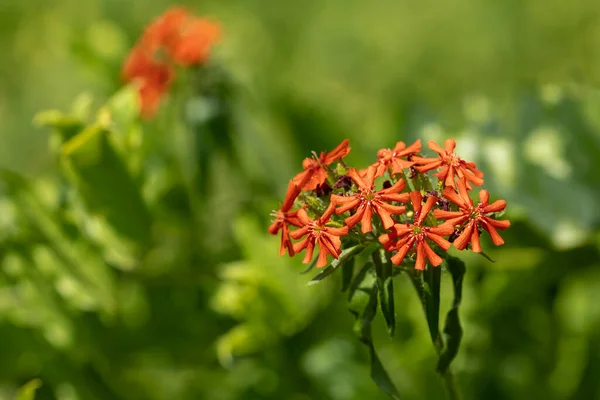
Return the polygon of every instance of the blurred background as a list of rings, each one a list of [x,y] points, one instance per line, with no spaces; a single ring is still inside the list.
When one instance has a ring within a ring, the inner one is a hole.
[[[35,398],[67,400],[242,399],[386,399],[369,377],[367,350],[355,337],[338,275],[310,287],[299,258],[278,257],[279,239],[267,234],[270,210],[278,208],[288,182],[311,151],[329,150],[348,137],[353,150],[346,160],[357,167],[371,164],[379,147],[392,147],[398,141],[457,139],[460,156],[478,163],[493,198],[506,198],[512,227],[503,233],[505,246],[485,249],[495,263],[475,255],[461,255],[468,267],[461,310],[465,335],[453,368],[464,399],[600,399],[600,210],[600,6],[593,0],[476,1],[308,0],[301,2],[246,0],[180,2],[197,13],[221,21],[224,37],[211,60],[228,76],[214,96],[228,99],[229,109],[209,113],[206,98],[186,103],[186,117],[198,123],[197,154],[186,154],[186,132],[172,119],[178,104],[173,94],[155,119],[141,124],[132,116],[131,93],[121,89],[120,67],[145,25],[172,4],[166,1],[64,0],[0,1],[0,166],[4,169],[0,194],[0,399],[12,399],[17,388],[35,377],[43,383]],[[418,300],[406,278],[396,280],[397,335],[390,339],[380,316],[374,321],[376,349],[404,399],[444,399],[443,385],[434,370],[436,359]],[[56,144],[86,126],[94,128],[95,112],[106,102],[121,131],[114,154],[101,160],[72,148],[68,165],[57,155]],[[442,319],[452,298],[450,278],[443,276]],[[63,110],[40,117],[34,124],[34,115],[45,109]]]

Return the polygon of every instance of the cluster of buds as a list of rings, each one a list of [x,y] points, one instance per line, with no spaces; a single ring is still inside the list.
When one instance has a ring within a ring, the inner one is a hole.
[[[422,147],[420,139],[409,146],[399,141],[393,149],[380,149],[377,154],[377,162],[362,170],[347,166],[343,159],[351,151],[347,139],[329,153],[323,152],[303,161],[303,170],[290,181],[284,201],[279,210],[273,212],[274,221],[269,228],[271,235],[281,233],[280,254],[294,255],[306,249],[304,263],[312,262],[315,246],[319,247],[317,267],[327,266],[329,255],[338,259],[344,246],[371,241],[378,242],[389,254],[394,265],[413,265],[416,270],[424,270],[427,260],[433,266],[439,266],[442,261],[440,253],[448,250],[453,245],[459,250],[469,249],[481,253],[480,235],[485,229],[496,246],[505,243],[497,231],[510,227],[509,220],[496,220],[497,214],[506,208],[505,200],[497,200],[491,203],[488,190],[479,190],[479,202],[475,204],[469,194],[473,186],[481,186],[484,182],[482,173],[473,162],[467,162],[454,153],[456,144],[453,139],[446,140],[444,149],[431,140],[427,146],[439,155],[433,159],[420,156]],[[381,182],[380,188],[375,188],[378,177]]]
[[[203,64],[209,59],[211,47],[220,39],[220,28],[218,24],[207,19],[195,17],[182,8],[170,8],[162,15],[149,24],[127,58],[122,70],[122,76],[125,82],[137,82],[142,116],[146,118],[153,116],[156,112],[161,99],[168,90],[175,76],[175,66],[186,67]]]

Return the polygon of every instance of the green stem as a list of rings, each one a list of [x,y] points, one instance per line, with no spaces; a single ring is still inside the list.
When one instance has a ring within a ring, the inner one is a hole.
[[[460,400],[460,397],[456,383],[454,379],[454,376],[449,367],[443,375],[445,387],[447,394],[449,400]]]
[[[460,400],[459,392],[451,370],[449,367],[442,375],[447,396],[449,400]],[[413,270],[407,272],[421,302],[425,315],[427,315],[425,293],[423,289],[422,273]],[[432,343],[439,358],[444,348],[442,336],[438,331],[437,338]]]

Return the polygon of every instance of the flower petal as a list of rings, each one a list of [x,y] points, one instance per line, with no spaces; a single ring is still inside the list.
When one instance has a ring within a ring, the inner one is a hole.
[[[380,217],[383,225],[385,229],[388,229],[392,227],[395,223],[395,222],[391,217],[390,212],[385,209],[384,207],[378,205],[374,205],[377,213]]]
[[[445,141],[445,150],[449,153],[453,153],[455,149],[456,145],[455,139],[449,138]]]
[[[451,235],[454,231],[454,225],[447,222],[444,223],[435,227],[431,227],[427,228],[427,232],[430,232],[436,235],[444,236]]]
[[[365,182],[359,173],[355,168],[350,168],[348,172],[348,175],[352,178],[359,188],[364,190],[368,190],[371,188],[367,188],[367,186]]]
[[[441,248],[446,251],[451,247],[451,243],[442,237],[441,235],[430,232],[426,235],[428,239],[429,239],[435,243]]]
[[[490,205],[483,207],[483,211],[486,213],[498,212],[504,210],[506,207],[506,201],[504,200],[498,200],[496,201]]]
[[[328,252],[324,249],[326,248],[320,246],[319,249],[318,259],[316,264],[317,268],[322,268],[326,266],[328,264],[327,257]]]
[[[398,157],[404,157],[410,154],[412,154],[420,152],[422,148],[421,140],[417,139],[414,143],[407,147],[404,146],[406,145],[402,142],[398,142],[394,150],[397,154],[395,155]],[[402,149],[397,146],[402,143]]]
[[[377,193],[383,195],[398,194],[398,192],[402,191],[406,186],[406,182],[402,179],[400,179],[390,187],[386,189],[382,189],[376,192]]]
[[[309,228],[309,227],[310,226],[306,225],[302,227],[301,228],[294,231],[290,232],[290,236],[294,239],[297,240],[306,235],[307,235]]]
[[[343,226],[345,227],[326,227],[326,232],[332,235],[337,236],[344,236],[348,235],[349,230],[348,226]]]
[[[442,194],[446,199],[455,204],[462,209],[468,209],[468,203],[465,203],[464,199],[458,193],[457,194],[453,188],[448,187],[443,190]]]
[[[363,215],[365,211],[366,206],[365,203],[361,203],[361,204],[356,211],[355,214],[345,219],[345,222],[349,229],[350,228],[354,227],[359,221],[361,221]]]
[[[372,232],[372,209],[370,205],[366,204],[363,214],[361,218],[361,229],[362,233]]]
[[[511,225],[509,220],[495,220],[488,217],[485,217],[481,219],[485,221],[485,223],[486,223],[493,227],[497,229],[503,230],[508,228]]]
[[[429,196],[425,204],[421,210],[416,220],[415,219],[415,224],[422,224],[422,223],[427,216],[428,214],[436,203],[438,199],[436,196]]]
[[[460,211],[448,211],[436,209],[437,210],[434,210],[433,214],[436,219],[447,219],[461,217],[465,214],[464,213]]]
[[[377,208],[381,208],[392,214],[401,214],[405,212],[406,208],[405,206],[397,206],[382,202],[376,201],[378,202],[373,202],[374,206]]]
[[[467,224],[463,232],[453,241],[453,245],[459,250],[464,250],[467,246],[471,239],[471,237],[474,227],[474,222],[469,222],[471,223]]]
[[[408,252],[412,247],[412,241],[410,244],[408,243],[404,245],[399,248],[397,253],[391,257],[391,259],[392,263],[396,265],[400,265],[406,256]]]
[[[361,199],[357,196],[341,196],[333,194],[331,196],[331,202],[336,205],[342,205],[342,207],[338,207],[336,210],[336,214],[340,214],[355,208],[361,204]]]
[[[268,231],[271,235],[276,235],[279,230],[284,226],[284,223],[282,219],[280,218],[278,218],[269,226]]]
[[[351,149],[349,146],[349,139],[344,139],[340,144],[326,155],[324,165],[328,165],[348,155]]]
[[[416,258],[415,269],[418,270],[424,270],[426,265],[426,259],[424,243],[426,242],[418,242],[416,246]]]
[[[474,228],[471,237],[472,252],[480,253],[482,250],[479,238],[479,232],[477,228]]]
[[[292,180],[293,183],[301,188],[303,188],[310,179],[311,179],[314,172],[312,169],[307,169],[297,174]]]
[[[442,258],[436,253],[434,252],[426,241],[425,240],[422,244],[426,255],[431,265],[435,267],[439,266],[442,262]]]
[[[394,193],[392,194],[382,194],[380,198],[388,202],[395,201],[393,202],[405,203],[409,201],[409,193]]]
[[[445,185],[450,187],[454,187],[455,186],[454,175],[454,168],[451,166],[447,166],[447,175],[445,178]]]
[[[432,140],[431,139],[428,143],[428,147],[432,150],[439,154],[441,156],[445,155],[445,150]]]
[[[291,241],[289,229],[286,225],[282,231],[281,243],[280,250],[280,256],[284,254],[286,248],[290,257],[293,257],[295,254],[292,241]]]
[[[308,181],[302,188],[304,190],[316,190],[317,186],[323,184],[327,179],[328,175],[326,171],[320,166],[314,169],[311,177]]]
[[[414,167],[420,172],[423,173],[439,168],[442,164],[441,160],[437,158],[433,159],[427,159],[415,156],[411,159],[420,165]]]
[[[420,192],[418,191],[412,191],[414,192],[410,192],[409,196],[412,204],[413,205],[413,209],[415,213],[416,214],[420,213],[422,205],[421,203],[422,201],[422,196]]]
[[[498,246],[504,244],[504,240],[502,238],[491,224],[482,224],[482,227],[486,230],[487,230],[490,235],[491,238],[494,245]]]

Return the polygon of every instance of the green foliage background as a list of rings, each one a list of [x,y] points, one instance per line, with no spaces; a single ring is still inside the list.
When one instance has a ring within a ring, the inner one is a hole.
[[[310,0],[299,2],[248,0],[187,2],[196,12],[221,20],[225,37],[214,59],[228,71],[235,86],[231,143],[221,137],[199,147],[210,175],[202,178],[199,202],[186,198],[185,132],[169,119],[178,104],[174,95],[154,122],[142,126],[134,122],[131,92],[120,90],[119,72],[122,61],[146,23],[170,5],[165,1],[65,0],[5,0],[0,3],[0,166],[6,169],[0,191],[0,398],[13,399],[17,388],[36,377],[43,381],[36,398],[68,400],[141,399],[327,399],[340,400],[385,398],[368,376],[368,354],[354,335],[339,276],[309,287],[299,259],[278,258],[278,239],[266,234],[270,210],[278,207],[288,181],[311,150],[331,149],[347,136],[353,148],[347,162],[366,167],[380,147],[391,147],[398,140],[457,138],[459,154],[480,164],[493,197],[507,199],[512,227],[503,234],[507,245],[487,251],[496,263],[471,255],[460,255],[468,265],[461,314],[466,336],[453,368],[465,399],[600,399],[600,311],[600,211],[600,6],[593,0],[474,1]],[[381,316],[375,320],[374,340],[382,360],[405,399],[436,399],[444,396],[422,311],[408,280],[396,280],[397,335],[389,339]],[[63,139],[32,123],[35,114],[44,109],[71,110],[66,117],[50,112],[37,121],[79,131],[84,120],[90,140],[60,158],[56,145]],[[112,159],[99,157],[108,114],[119,130]],[[450,279],[443,274],[442,316],[451,301]]]

